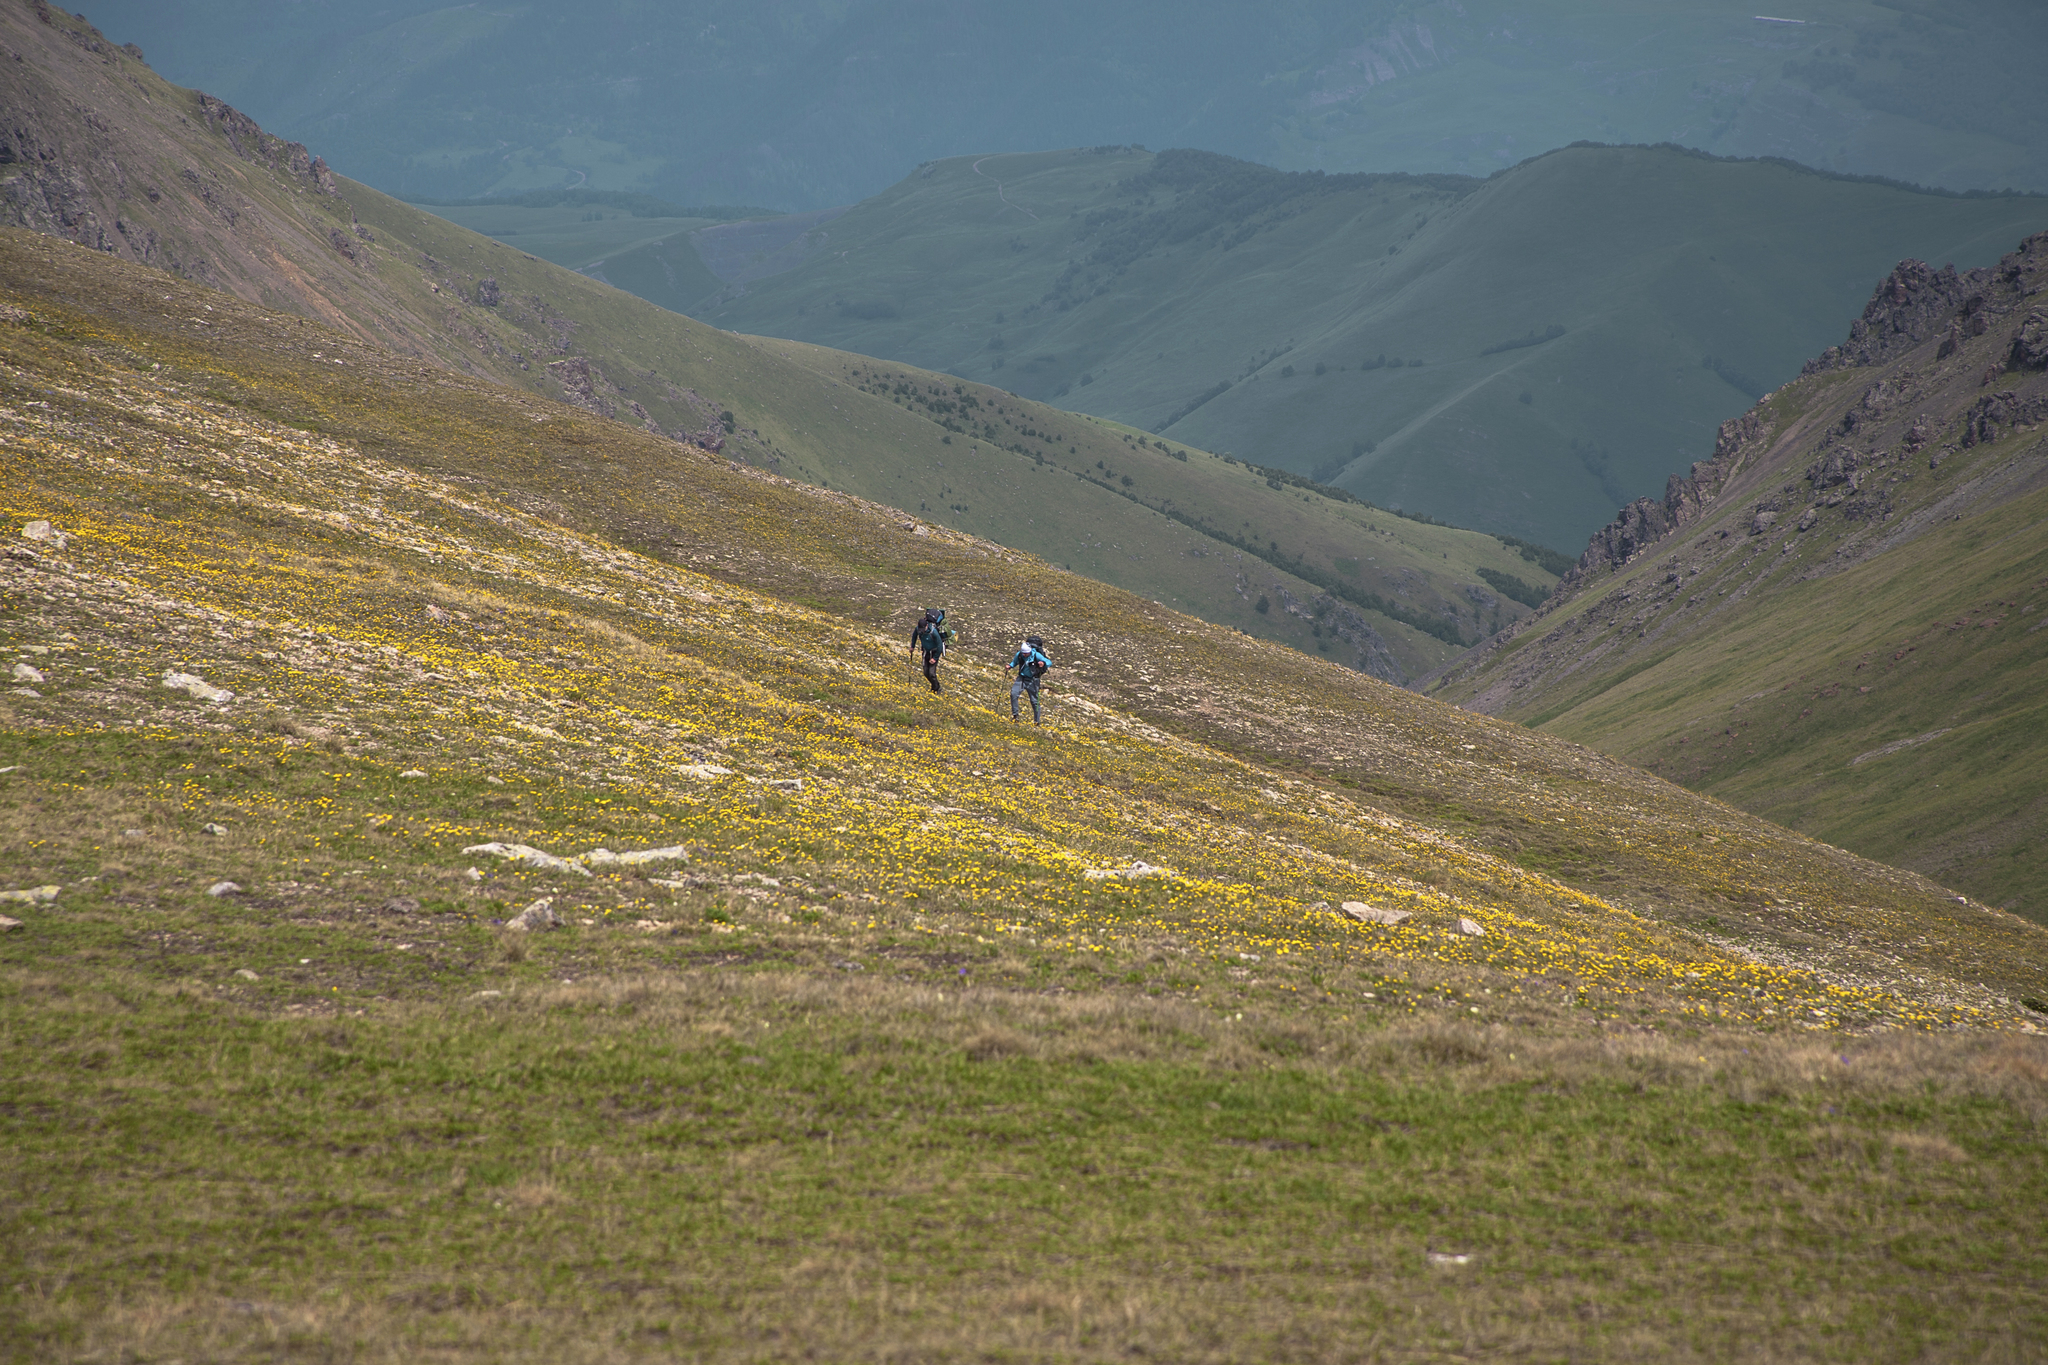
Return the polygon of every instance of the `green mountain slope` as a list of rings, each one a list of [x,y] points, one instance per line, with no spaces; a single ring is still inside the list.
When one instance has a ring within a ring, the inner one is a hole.
[[[2048,314],[2037,301],[2048,276],[2048,235],[2035,236],[1992,269],[1955,277],[1909,263],[1885,283],[1850,339],[1725,432],[1718,451],[1658,502],[1642,500],[1596,538],[1554,602],[1518,633],[1448,672],[1437,694],[1576,739],[1828,841],[1923,871],[2037,919],[2048,919],[2048,785],[2042,700],[2048,666]]]
[[[348,173],[388,191],[458,196],[565,185],[656,191],[680,203],[763,203],[805,210],[857,201],[922,161],[980,149],[1130,143],[1204,147],[1296,170],[1486,173],[1572,141],[1677,142],[1725,155],[1780,155],[1831,169],[1958,188],[2048,188],[2048,126],[2033,95],[2048,43],[2042,8],[2030,0],[1804,0],[1791,23],[1759,21],[1753,4],[1722,0],[1292,0],[1264,7],[1219,0],[1121,0],[1113,5],[934,7],[919,0],[791,0],[769,7],[729,0],[452,5],[443,0],[384,0],[373,6],[229,0],[105,0],[91,12],[117,41],[137,41],[180,82],[202,85],[321,150]]]
[[[1579,545],[1616,503],[1659,486],[1674,452],[1706,444],[1717,424],[1799,370],[1901,256],[1981,266],[2048,221],[2048,198],[1950,198],[1819,175],[1787,165],[1721,162],[1670,148],[1582,148],[1542,156],[1492,179],[1292,176],[1206,154],[1107,149],[938,161],[832,221],[801,265],[706,300],[693,311],[725,328],[802,339],[955,373],[1331,482],[1370,500],[1555,545]]]
[[[1753,1356],[1762,1321],[1778,1354],[1856,1362],[2028,1356],[2043,1327],[2048,931],[1542,733],[1454,708],[942,527],[918,536],[896,509],[799,483],[43,234],[1,230],[0,251],[0,1119],[11,1180],[0,1214],[5,1353],[24,1359],[634,1360],[1110,1359],[1359,1361],[1398,1339],[1441,1353],[1626,1361]],[[942,598],[977,625],[934,696],[902,653],[914,605]],[[1043,727],[1004,715],[1004,656],[1028,625],[1058,659]]]
[[[1565,565],[1527,557],[1493,537],[1406,521],[1180,445],[1138,444],[1138,434],[983,386],[893,366],[883,375],[852,357],[822,355],[716,330],[345,180],[215,100],[170,86],[79,24],[0,6],[0,34],[29,59],[0,69],[13,158],[0,173],[5,218],[335,324],[440,369],[489,378],[783,475],[903,505],[924,517],[1059,560],[1198,614],[1399,680],[1427,672],[1529,610]],[[589,463],[567,452],[563,468],[580,476]],[[203,330],[204,312],[182,323]]]

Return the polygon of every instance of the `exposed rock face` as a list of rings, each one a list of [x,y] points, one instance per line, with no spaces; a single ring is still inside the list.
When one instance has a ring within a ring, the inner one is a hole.
[[[2026,316],[2015,335],[2010,354],[2010,363],[2013,368],[2023,370],[2048,370],[2048,309],[2037,308]]]
[[[2038,423],[2048,416],[2048,398],[2038,395],[2024,398],[2015,391],[2005,391],[1979,399],[1964,417],[1961,445],[1965,448],[1998,440],[2004,428]]]
[[[1642,497],[1622,508],[1614,521],[1593,536],[1575,568],[1560,581],[1556,592],[1566,593],[1597,568],[1622,565],[1672,531],[1699,521],[1722,487],[1743,464],[1751,450],[1769,434],[1769,428],[1757,409],[1722,424],[1718,431],[1714,458],[1692,464],[1690,476],[1669,475],[1663,501]]]
[[[496,308],[502,300],[497,280],[493,278],[484,278],[477,283],[476,300],[481,307]]]
[[[1938,271],[1919,261],[1902,261],[1880,286],[1860,318],[1852,325],[1848,340],[1805,364],[1802,375],[1842,368],[1885,364],[1940,332],[1949,315],[1992,282],[1992,270],[1980,269],[1961,274],[1947,266]]]

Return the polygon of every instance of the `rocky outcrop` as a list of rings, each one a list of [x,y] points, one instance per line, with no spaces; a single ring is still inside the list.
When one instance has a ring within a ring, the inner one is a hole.
[[[1965,448],[1996,441],[2009,428],[2035,425],[2048,417],[2048,396],[2038,395],[2023,398],[2017,391],[2003,391],[1979,399],[1965,415],[1960,444]]]
[[[2048,370],[2048,309],[2036,308],[2024,318],[2015,335],[2010,351],[2009,365],[2016,370]]]
[[[1984,268],[1959,274],[1952,266],[1936,270],[1919,260],[1903,260],[1881,284],[1843,344],[1829,349],[1802,367],[1802,374],[1887,363],[1941,332],[1949,316],[1992,283],[1992,271]]]
[[[1576,566],[1559,581],[1556,592],[1567,594],[1590,574],[1605,567],[1619,567],[1672,531],[1697,523],[1757,444],[1769,434],[1769,426],[1757,409],[1722,424],[1718,431],[1714,458],[1692,464],[1689,476],[1669,475],[1663,500],[1640,498],[1622,508],[1614,521],[1593,535]]]

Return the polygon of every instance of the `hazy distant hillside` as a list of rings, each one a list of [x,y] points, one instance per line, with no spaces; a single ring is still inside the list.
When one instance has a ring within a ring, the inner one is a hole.
[[[1258,5],[1211,0],[996,5],[977,0],[793,0],[772,6],[716,0],[650,6],[628,0],[526,0],[478,6],[428,0],[277,5],[269,0],[99,0],[90,14],[118,42],[137,41],[168,76],[224,97],[355,177],[394,193],[469,194],[562,184],[654,190],[684,203],[772,203],[796,210],[856,201],[922,161],[976,150],[1118,143],[1204,147],[1293,169],[1488,172],[1574,140],[1681,143],[1728,155],[1780,155],[1821,167],[1959,188],[2048,188],[2048,120],[2035,89],[2048,47],[2048,9],[2030,0],[1806,0],[1793,9],[1801,24],[1758,22],[1753,0],[1308,0]]]
[[[944,370],[1334,483],[1373,501],[1558,546],[1575,547],[1629,497],[1660,490],[1667,472],[1709,452],[1715,430],[1833,340],[1886,271],[1904,256],[1984,265],[2048,222],[2048,198],[1935,195],[1817,174],[1779,163],[1729,162],[1669,148],[1584,147],[1554,152],[1492,179],[1291,175],[1205,153],[1104,149],[939,161],[813,231],[796,268],[732,287],[691,311],[725,329],[793,337]],[[688,238],[611,255],[602,276],[671,306],[690,306],[664,287]]]

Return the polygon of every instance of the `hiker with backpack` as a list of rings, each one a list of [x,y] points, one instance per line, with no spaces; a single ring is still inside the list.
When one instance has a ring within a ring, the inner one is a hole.
[[[946,624],[947,613],[942,609],[928,609],[914,627],[911,638],[912,655],[922,652],[924,674],[934,694],[942,690],[938,675],[939,663],[947,647],[957,639],[957,632]]]
[[[1010,689],[1010,697],[1013,722],[1020,718],[1020,694],[1029,694],[1035,724],[1042,724],[1040,701],[1041,679],[1053,664],[1044,652],[1044,642],[1039,636],[1027,636],[1008,665],[1008,670],[1017,674]]]

